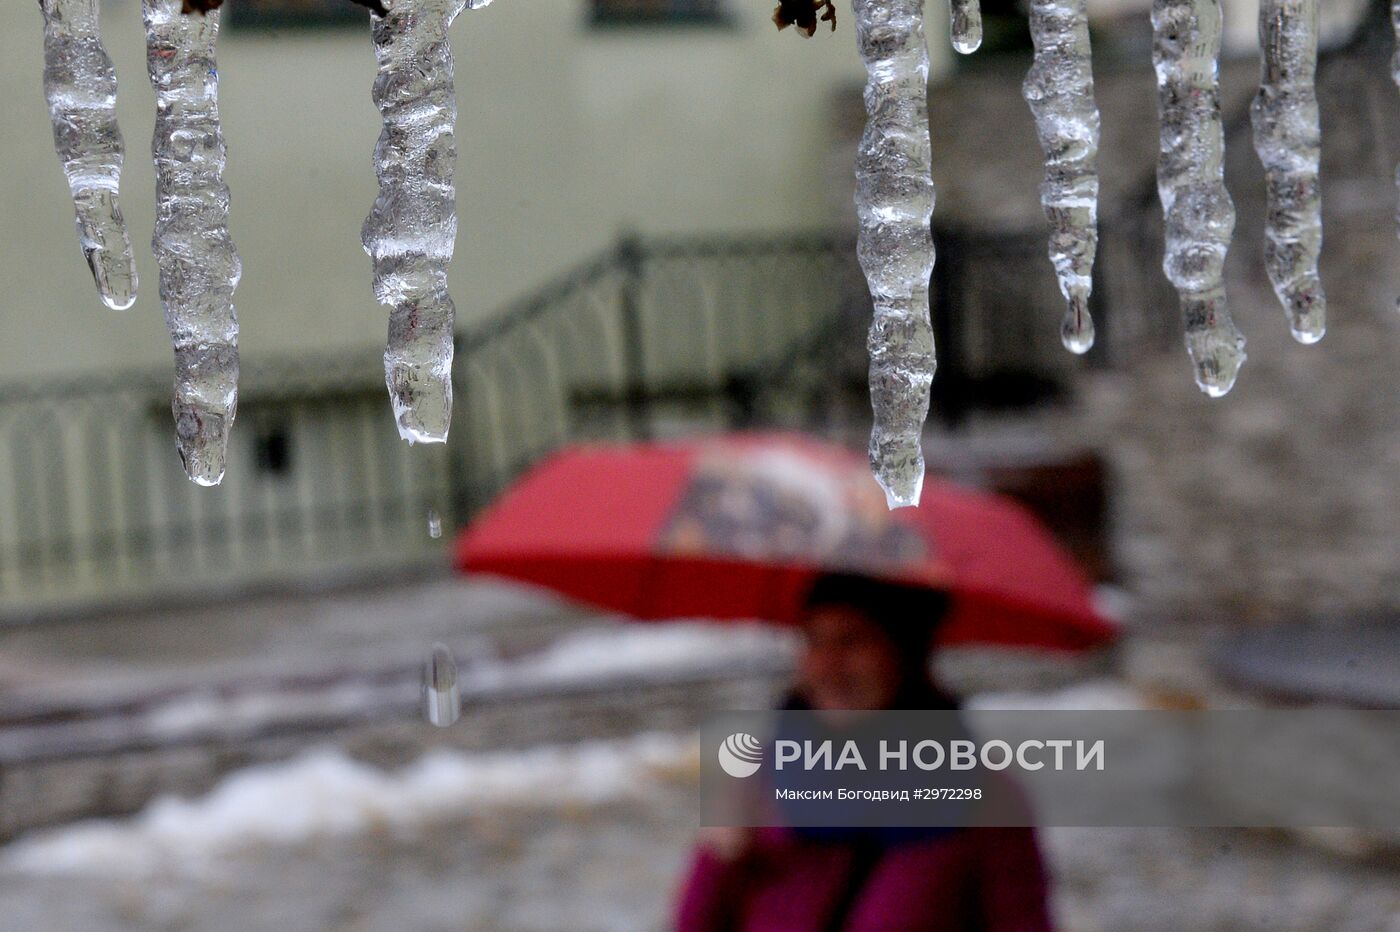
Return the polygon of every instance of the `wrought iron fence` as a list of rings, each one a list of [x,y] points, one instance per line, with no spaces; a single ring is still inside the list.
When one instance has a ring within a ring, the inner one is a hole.
[[[427,512],[437,510],[448,533],[527,465],[566,441],[588,438],[640,438],[661,434],[681,423],[702,429],[732,423],[726,389],[735,379],[770,366],[805,334],[850,309],[851,250],[840,236],[642,242],[633,239],[457,337],[456,418],[449,445],[408,447],[395,435],[375,353],[245,361],[239,417],[222,486],[199,489],[185,479],[170,444],[168,376],[141,373],[65,384],[0,388],[0,613],[12,618],[76,604],[276,580],[328,570],[420,564],[439,557],[443,543],[429,536]]]
[[[564,443],[586,439],[633,439],[796,422],[815,427],[839,403],[866,418],[863,339],[870,307],[849,236],[651,240],[623,238],[615,248],[457,336],[454,427],[448,445],[408,447],[396,436],[383,387],[378,353],[246,360],[226,479],[217,489],[198,488],[185,479],[170,441],[168,375],[137,374],[57,385],[0,388],[0,617],[23,618],[77,604],[311,577],[335,570],[383,570],[439,560],[450,534],[528,465]],[[941,349],[935,415],[956,424],[974,399],[998,403],[990,382],[1019,373],[1028,383],[1008,403],[1041,401],[1067,382],[1075,362],[1057,346],[1058,296],[1044,262],[1044,234],[1040,229],[1011,236],[977,237],[941,230],[934,302]],[[1105,271],[1099,294],[1118,293],[1142,274],[1141,262]],[[428,510],[440,512],[445,539],[428,535]],[[1044,271],[1031,286],[1025,268]]]

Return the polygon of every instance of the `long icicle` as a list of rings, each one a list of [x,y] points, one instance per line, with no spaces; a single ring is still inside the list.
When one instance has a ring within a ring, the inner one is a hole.
[[[869,450],[871,465],[891,508],[918,504],[925,470],[920,439],[929,404],[935,357],[929,306],[930,279],[935,258],[930,226],[935,197],[931,173],[931,149],[927,109],[929,62],[920,0],[853,0],[858,46],[869,76],[863,95],[868,118],[856,159],[856,205],[859,224],[857,251],[873,299],[874,311],[869,337],[870,384],[874,421]]]
[[[1299,343],[1310,344],[1321,340],[1326,330],[1326,299],[1317,269],[1323,240],[1319,171],[1321,139],[1315,81],[1317,67],[1319,8],[1317,0],[1261,0],[1259,30],[1262,57],[1262,83],[1251,108],[1255,148],[1265,169],[1268,204],[1265,239],[1265,265],[1274,289],[1289,317],[1292,334]]]
[[[238,326],[232,298],[241,275],[241,264],[228,230],[229,191],[223,180],[226,154],[217,105],[218,80],[215,53],[220,13],[182,15],[180,0],[143,0],[149,77],[156,93],[157,111],[152,148],[155,163],[157,208],[153,247],[160,273],[160,294],[174,350],[176,374],[173,404],[178,448],[189,479],[202,486],[218,485],[224,474],[228,433],[237,412]]]
[[[53,129],[55,149],[63,165],[75,208],[78,237],[102,302],[113,310],[125,310],[136,301],[137,277],[129,236],[121,213],[118,192],[124,149],[116,115],[117,77],[111,60],[100,39],[98,0],[40,0],[44,23],[44,87]]]
[[[385,16],[372,15],[372,39],[379,66],[372,97],[384,120],[374,155],[380,191],[362,230],[362,244],[373,260],[375,297],[391,308],[385,362],[386,381],[400,435],[410,442],[446,442],[451,418],[454,304],[448,292],[447,267],[453,254],[457,227],[453,178],[457,155],[454,128],[457,113],[448,30],[454,19],[469,5],[463,0],[395,0]]]
[[[1049,252],[1067,308],[1061,327],[1061,341],[1070,351],[1083,354],[1093,346],[1095,332],[1089,306],[1097,244],[1097,212],[1099,189],[1097,162],[1101,118],[1095,102],[1086,0],[1031,0],[1030,27],[1035,49],[1034,61],[1023,85],[1023,95],[1032,110],[1046,161],[1045,176],[1041,188],[1042,205],[1051,228]]]
[[[1219,102],[1218,66],[1222,29],[1220,0],[1154,0],[1152,11],[1154,34],[1153,57],[1158,87],[1161,150],[1158,165],[1158,187],[1165,217],[1166,247],[1164,270],[1179,294],[1185,325],[1185,338],[1199,388],[1214,398],[1230,392],[1245,358],[1244,340],[1229,315],[1223,279],[1223,264],[1235,227],[1235,209],[1223,180],[1224,141]]]
[[[981,46],[983,39],[983,26],[979,0],[950,0],[950,38],[955,51],[965,55],[974,53]]]
[[[1391,11],[1392,26],[1395,44],[1391,63],[1393,82],[1400,88],[1400,0],[1392,0]],[[1396,174],[1396,184],[1397,192],[1400,193],[1400,165],[1397,165]],[[1397,234],[1400,234],[1400,207],[1398,207],[1396,216],[1397,228]],[[1396,309],[1400,312],[1400,299],[1397,299]]]

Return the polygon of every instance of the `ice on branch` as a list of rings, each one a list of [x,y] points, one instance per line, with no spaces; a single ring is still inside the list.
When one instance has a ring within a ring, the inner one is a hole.
[[[930,225],[934,202],[927,106],[929,63],[920,0],[853,0],[858,46],[869,76],[863,95],[868,117],[856,158],[856,203],[859,225],[857,250],[873,298],[874,312],[869,336],[870,384],[874,423],[870,444],[870,463],[891,508],[918,504],[925,471],[920,441],[935,367],[933,336],[929,313],[929,286],[935,258]]]
[[[1326,302],[1317,267],[1323,239],[1319,174],[1321,138],[1315,80],[1317,67],[1319,0],[1263,0],[1260,6],[1259,36],[1263,56],[1261,86],[1251,108],[1255,146],[1265,170],[1267,194],[1265,252],[1266,268],[1275,291],[1289,317],[1293,338],[1304,344],[1315,343],[1325,335]]]
[[[224,473],[228,433],[237,412],[238,327],[232,298],[241,274],[241,264],[228,230],[229,191],[223,180],[226,154],[217,105],[218,78],[215,55],[220,13],[182,15],[180,0],[143,0],[148,71],[156,95],[157,111],[152,148],[155,165],[157,209],[153,248],[160,275],[160,295],[174,350],[176,373],[173,407],[178,446],[188,477],[199,485],[218,485]]]
[[[1089,306],[1097,244],[1097,208],[1099,192],[1097,161],[1101,121],[1094,97],[1086,0],[1031,0],[1030,27],[1035,49],[1034,61],[1023,85],[1023,94],[1032,111],[1047,164],[1040,198],[1051,229],[1048,253],[1068,307],[1060,329],[1064,346],[1077,354],[1087,352],[1093,345],[1095,332]]]
[[[63,165],[75,207],[78,237],[102,302],[112,310],[130,308],[136,299],[137,277],[128,233],[120,209],[118,191],[124,149],[116,115],[117,79],[114,66],[100,39],[98,0],[41,0],[44,28],[44,87],[53,129],[55,149]]]
[[[961,54],[971,54],[981,46],[983,38],[982,19],[979,0],[950,0],[950,37],[954,49]]]
[[[384,120],[374,155],[380,191],[362,230],[363,247],[373,260],[375,298],[391,308],[385,362],[386,381],[400,434],[410,442],[445,442],[451,417],[454,304],[448,292],[447,268],[453,254],[457,228],[454,181],[456,150],[454,130],[457,113],[448,29],[462,9],[486,5],[458,0],[395,0],[385,16],[372,16],[372,39],[379,67],[372,96]]]
[[[1157,78],[1161,145],[1158,166],[1158,189],[1164,212],[1166,247],[1164,270],[1179,294],[1189,351],[1199,388],[1214,398],[1230,392],[1245,358],[1244,339],[1229,316],[1223,279],[1223,264],[1235,227],[1235,209],[1223,180],[1224,141],[1219,102],[1218,65],[1222,28],[1219,0],[1154,0],[1152,11],[1154,33],[1153,58]]]

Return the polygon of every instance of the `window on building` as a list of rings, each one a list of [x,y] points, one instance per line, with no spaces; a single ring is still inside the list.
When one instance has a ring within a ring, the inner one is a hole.
[[[592,0],[590,23],[595,26],[706,25],[727,25],[730,21],[725,0]]]

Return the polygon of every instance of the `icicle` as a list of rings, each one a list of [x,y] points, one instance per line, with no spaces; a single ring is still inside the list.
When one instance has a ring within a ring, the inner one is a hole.
[[[1186,332],[1186,345],[1193,361],[1198,387],[1214,398],[1230,392],[1244,359],[1244,340],[1229,315],[1223,281],[1223,265],[1235,224],[1235,210],[1223,180],[1224,142],[1219,103],[1218,66],[1222,28],[1219,0],[1154,0],[1152,11],[1154,34],[1153,58],[1158,82],[1161,150],[1158,166],[1158,186],[1166,223],[1165,273],[1179,293]]]
[[[44,85],[53,129],[55,149],[63,165],[75,207],[78,236],[102,302],[113,310],[130,308],[136,299],[137,277],[129,238],[120,209],[118,192],[124,149],[116,116],[117,74],[100,38],[98,0],[40,0],[44,23]]]
[[[979,0],[950,0],[950,33],[953,49],[962,54],[972,54],[982,45],[983,31]]]
[[[149,77],[156,93],[157,111],[152,149],[155,162],[157,210],[153,247],[160,273],[160,294],[174,349],[176,376],[173,406],[178,448],[190,480],[206,486],[219,484],[224,472],[228,432],[236,415],[238,370],[237,323],[232,297],[241,276],[241,264],[228,230],[229,191],[223,180],[226,152],[219,121],[215,53],[220,13],[182,15],[180,0],[143,0]]]
[[[1400,88],[1400,0],[1392,0],[1391,14],[1395,45],[1392,60],[1392,76],[1395,84]],[[1400,192],[1400,165],[1397,165],[1396,174],[1396,184],[1397,192]],[[1400,233],[1400,208],[1398,208],[1396,216],[1397,226],[1397,233]],[[1400,299],[1397,299],[1396,309],[1400,312]]]
[[[1260,6],[1259,32],[1263,59],[1261,86],[1251,108],[1255,146],[1266,173],[1268,205],[1265,253],[1267,271],[1277,295],[1289,315],[1292,333],[1297,342],[1309,344],[1319,341],[1325,333],[1326,300],[1318,274],[1322,229],[1319,166],[1321,140],[1315,82],[1317,62],[1319,9],[1317,0],[1263,0]]]
[[[927,107],[928,54],[924,34],[921,0],[853,0],[858,46],[869,76],[864,93],[868,121],[856,155],[856,204],[859,223],[857,252],[873,299],[874,313],[869,336],[871,397],[875,420],[870,443],[870,463],[891,508],[918,504],[924,473],[921,439],[922,426],[928,410],[935,358],[929,311],[929,284],[935,257],[930,228],[934,199]]]
[[[424,665],[422,687],[422,704],[424,717],[432,724],[439,727],[448,727],[460,717],[461,704],[456,663],[449,649],[444,644],[434,644],[430,658]]]
[[[363,247],[373,260],[375,297],[391,309],[385,363],[386,381],[401,436],[410,442],[445,442],[449,430],[452,396],[451,373],[455,308],[447,289],[447,267],[453,253],[457,226],[453,180],[456,157],[454,129],[456,111],[452,55],[447,36],[452,20],[469,5],[465,0],[396,0],[385,16],[372,16],[372,37],[379,67],[372,96],[383,117],[383,128],[374,153],[380,192],[362,230]]]
[[[1040,197],[1051,228],[1049,255],[1068,306],[1061,328],[1062,343],[1073,352],[1083,354],[1093,346],[1095,331],[1088,307],[1097,245],[1097,208],[1099,189],[1097,166],[1100,120],[1095,102],[1086,0],[1031,0],[1030,27],[1035,47],[1034,61],[1023,86],[1023,94],[1034,115],[1040,142],[1046,157],[1046,169]]]

